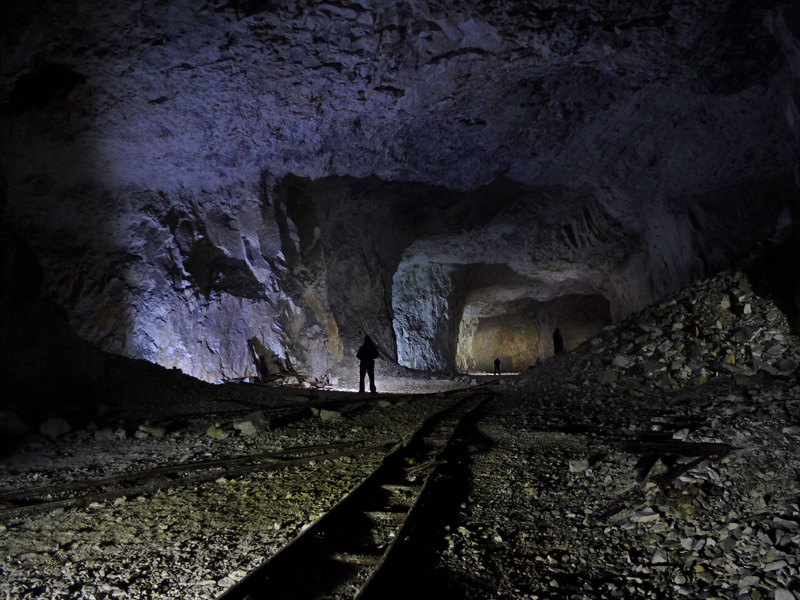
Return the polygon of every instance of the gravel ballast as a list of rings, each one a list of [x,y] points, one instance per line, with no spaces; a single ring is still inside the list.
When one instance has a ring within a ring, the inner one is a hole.
[[[800,542],[800,383],[797,372],[800,344],[777,305],[755,293],[743,273],[727,273],[696,285],[605,330],[577,349],[518,376],[506,376],[486,388],[493,394],[474,433],[480,439],[468,457],[463,501],[436,533],[442,541],[430,571],[409,578],[452,598],[735,598],[788,600],[800,598],[797,555]],[[268,558],[362,481],[382,461],[382,452],[337,459],[142,495],[0,524],[0,592],[9,598],[214,598]],[[3,490],[98,477],[133,469],[315,444],[364,441],[374,445],[407,439],[425,418],[451,403],[447,394],[364,397],[351,394],[191,384],[171,374],[167,388],[148,379],[126,389],[123,402],[109,397],[108,418],[81,424],[66,418],[69,430],[35,435],[2,462]],[[269,419],[275,406],[306,412],[285,422]],[[169,389],[168,407],[156,397]]]

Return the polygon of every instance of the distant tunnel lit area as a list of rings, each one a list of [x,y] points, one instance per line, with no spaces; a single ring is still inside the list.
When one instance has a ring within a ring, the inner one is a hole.
[[[533,367],[538,359],[546,360],[559,351],[569,351],[611,323],[610,303],[605,297],[598,295],[577,295],[568,295],[545,301],[522,299],[494,307],[494,311],[486,311],[486,307],[470,306],[465,309],[459,330],[457,352],[457,364],[459,372],[495,372],[494,360],[499,357],[501,372],[521,372]]]

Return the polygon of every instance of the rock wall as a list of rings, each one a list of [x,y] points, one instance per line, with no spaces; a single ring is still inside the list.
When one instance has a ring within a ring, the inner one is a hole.
[[[336,326],[328,317],[324,276],[304,235],[303,224],[297,225],[289,215],[284,196],[266,179],[250,192],[243,192],[232,198],[232,191],[194,195],[185,190],[174,195],[145,191],[126,191],[111,199],[99,193],[95,204],[91,195],[74,190],[61,196],[63,210],[74,218],[44,221],[35,217],[42,208],[33,203],[24,206],[37,226],[28,231],[46,257],[47,288],[69,309],[72,322],[81,335],[109,351],[152,361],[212,381],[256,375],[254,342],[273,373],[299,367],[310,376],[323,376],[329,369],[328,361],[342,356]]]
[[[455,358],[456,352],[454,331],[459,327],[464,296],[463,269],[456,265],[426,264],[415,263],[407,266],[402,275],[402,281],[396,279],[393,291],[394,323],[400,364],[414,369],[455,372]]]
[[[546,301],[572,293],[605,297],[614,320],[753,251],[758,240],[778,239],[798,145],[776,100],[791,109],[796,82],[781,70],[797,56],[791,4],[778,2],[771,10],[730,1],[624,7],[597,2],[539,8],[511,2],[279,3],[87,1],[71,12],[49,2],[6,3],[1,7],[0,152],[8,182],[7,220],[42,260],[45,290],[65,309],[79,334],[105,350],[142,358],[213,381],[295,370],[313,380],[352,367],[360,334],[366,332],[402,364],[440,370],[455,369],[461,316],[491,289],[507,300]],[[507,280],[486,279],[484,265],[501,265]]]
[[[465,310],[459,329],[457,355],[457,367],[460,372],[494,372],[494,357],[500,357],[502,372],[522,372],[535,365],[537,358],[544,360],[554,356],[554,336],[557,328],[561,337],[564,352],[572,350],[612,322],[608,300],[600,296],[566,295],[547,301],[525,299],[494,305],[493,311],[473,305],[470,310]]]
[[[726,193],[727,212],[715,214],[698,198],[687,215],[654,200],[643,206],[588,189],[519,187],[495,197],[488,188],[484,193],[500,206],[478,223],[468,224],[453,213],[433,235],[420,235],[405,249],[393,281],[393,308],[399,360],[403,365],[436,370],[471,370],[484,369],[487,355],[501,353],[499,348],[493,350],[475,345],[473,337],[480,320],[508,313],[515,314],[514,302],[546,302],[575,295],[595,296],[608,306],[609,317],[592,319],[596,326],[575,335],[575,345],[600,327],[683,287],[696,278],[719,270],[751,253],[760,241],[785,235],[783,219],[791,189],[777,181],[765,190],[731,190]],[[520,344],[507,360],[516,367],[530,363],[532,354],[552,355],[544,345],[535,352]],[[540,325],[531,322],[530,339],[540,339]],[[457,357],[448,353],[458,346]],[[570,322],[569,314],[564,314],[563,322]],[[557,324],[548,322],[551,333]]]

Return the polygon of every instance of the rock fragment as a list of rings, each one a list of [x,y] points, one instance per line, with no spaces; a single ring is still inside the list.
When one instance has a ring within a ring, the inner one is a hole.
[[[8,410],[0,410],[0,439],[7,441],[17,439],[22,437],[28,433],[29,429],[27,425],[17,412]]]
[[[633,511],[630,518],[633,522],[640,523],[648,523],[656,521],[660,519],[662,516],[651,508],[647,508],[641,510]]]
[[[250,436],[258,433],[258,430],[252,421],[240,421],[233,424],[234,429],[238,430],[242,435],[246,436]]]
[[[320,419],[323,421],[336,421],[342,419],[342,414],[339,412],[325,409],[321,409],[319,413]]]
[[[229,435],[229,433],[225,431],[216,425],[211,425],[207,430],[207,436],[213,439],[218,440],[226,439]]]
[[[71,431],[72,429],[68,422],[62,418],[55,417],[47,420],[41,423],[39,429],[40,433],[50,438],[57,438]]]
[[[149,435],[160,438],[166,436],[166,429],[162,427],[150,425],[151,424],[143,424],[138,426],[138,432],[143,432]]]

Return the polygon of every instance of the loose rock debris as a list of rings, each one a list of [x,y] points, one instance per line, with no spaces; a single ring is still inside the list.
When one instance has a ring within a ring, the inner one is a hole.
[[[0,597],[29,598],[215,598],[281,548],[323,514],[381,464],[382,453],[315,461],[301,466],[181,488],[174,487],[151,493],[4,523],[0,527]],[[61,437],[50,446],[21,454],[4,464],[4,489],[59,483],[91,474],[94,478],[129,468],[152,467],[180,460],[242,455],[247,452],[276,450],[292,446],[323,444],[325,440],[389,442],[412,433],[425,417],[442,409],[450,400],[436,397],[415,404],[412,412],[403,409],[411,404],[407,398],[394,398],[388,406],[345,411],[346,419],[327,422],[312,418],[248,436],[241,432],[222,439],[209,438],[201,424],[172,432],[164,437],[98,439],[86,432],[73,432],[73,437]]]
[[[699,284],[606,330],[576,350],[518,377],[504,377],[477,428],[485,443],[472,445],[464,464],[464,495],[454,512],[430,526],[438,543],[433,562],[409,578],[407,592],[432,591],[444,598],[654,598],[799,599],[798,550],[800,543],[800,378],[800,343],[773,302],[754,294],[744,274],[728,273]],[[0,525],[0,591],[10,598],[214,598],[267,559],[378,466],[380,457],[367,455],[140,496]],[[165,430],[164,437],[99,437],[81,428],[37,441],[36,449],[5,461],[2,481],[7,488],[46,484],[166,461],[210,458],[305,444],[402,439],[447,400],[430,396],[394,398],[353,410],[337,406],[339,418],[322,420],[319,415],[246,435],[230,421],[214,419]],[[230,434],[222,440],[208,437],[205,430],[213,425]],[[188,394],[181,411],[193,405]]]
[[[796,369],[800,344],[773,303],[752,293],[745,276],[735,273],[714,278],[646,310],[599,335],[568,356],[556,359],[505,387],[483,427],[499,443],[495,451],[474,456],[474,487],[458,518],[462,524],[448,534],[448,547],[438,568],[453,582],[461,574],[467,583],[463,598],[799,598],[798,549],[800,542],[800,504],[799,457],[800,387]],[[646,469],[639,461],[650,455]]]

